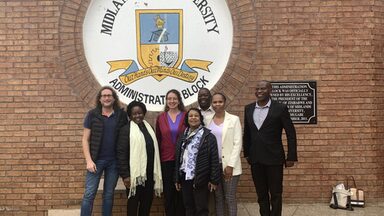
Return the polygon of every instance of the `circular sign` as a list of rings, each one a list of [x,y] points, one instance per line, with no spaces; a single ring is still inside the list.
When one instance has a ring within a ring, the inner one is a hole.
[[[155,111],[163,110],[165,102],[165,93],[171,89],[179,90],[186,106],[197,100],[197,92],[204,87],[210,89],[215,85],[222,75],[228,62],[232,46],[233,32],[232,20],[226,1],[218,0],[194,0],[190,1],[168,0],[131,1],[125,0],[93,0],[88,8],[83,25],[83,39],[85,55],[91,70],[97,80],[102,86],[107,85],[112,86],[118,93],[121,101],[128,103],[134,100],[140,101],[146,104],[148,110]]]

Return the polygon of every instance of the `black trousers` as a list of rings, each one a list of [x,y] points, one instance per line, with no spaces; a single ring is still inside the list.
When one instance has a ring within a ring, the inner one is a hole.
[[[147,180],[145,183],[145,187],[143,186],[136,186],[136,191],[135,196],[130,197],[127,202],[127,215],[142,216],[149,216],[153,198],[154,183],[153,180]],[[129,192],[129,189],[126,190],[128,196]]]
[[[162,174],[163,184],[164,204],[166,216],[184,216],[185,214],[185,210],[184,206],[181,192],[177,191],[175,186],[174,179],[175,165],[175,161],[167,161],[161,163]]]
[[[185,180],[181,182],[181,184],[183,197],[185,209],[186,209],[186,216],[208,216],[209,211],[208,210],[208,196],[209,198],[208,182],[206,187],[196,188],[194,188],[193,184],[193,180]]]
[[[282,212],[282,199],[283,185],[282,187],[283,179],[283,165],[266,165],[258,163],[254,163],[256,164],[251,164],[251,168],[252,176],[256,190],[258,198],[258,202],[260,207],[260,216],[281,216]]]

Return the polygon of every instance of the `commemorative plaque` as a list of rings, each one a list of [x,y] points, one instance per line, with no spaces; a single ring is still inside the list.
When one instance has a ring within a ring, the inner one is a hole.
[[[272,99],[280,102],[287,105],[289,110],[292,121],[296,124],[317,124],[317,104],[316,85],[316,81],[274,81],[276,82],[271,82],[272,86]]]

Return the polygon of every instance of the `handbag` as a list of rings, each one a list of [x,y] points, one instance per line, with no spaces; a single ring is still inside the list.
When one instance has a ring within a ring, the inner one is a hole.
[[[351,198],[351,205],[353,206],[360,207],[364,207],[365,205],[365,200],[364,191],[361,189],[357,188],[355,180],[353,176],[347,176],[347,190],[348,188],[351,192],[352,193]],[[353,183],[353,185],[350,185],[350,179]]]
[[[345,189],[345,188],[344,184],[341,183],[333,187],[332,193],[332,197],[330,203],[330,207],[334,209],[343,209],[352,211],[353,210],[350,201],[351,203],[351,198],[352,192],[351,194],[350,190]]]

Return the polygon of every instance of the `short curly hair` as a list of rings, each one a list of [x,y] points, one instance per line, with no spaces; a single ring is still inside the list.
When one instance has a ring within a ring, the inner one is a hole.
[[[190,127],[188,119],[188,114],[189,116],[190,111],[194,111],[198,112],[200,119],[200,123],[203,127],[204,125],[204,118],[202,114],[200,109],[192,107],[193,108],[190,108],[187,112],[185,116],[184,122],[185,124],[188,128]]]
[[[147,112],[147,110],[145,104],[141,102],[137,101],[132,101],[132,102],[128,104],[127,109],[127,114],[130,118],[131,117],[132,111],[133,108],[136,107],[140,107],[142,110],[144,115],[144,117]]]

